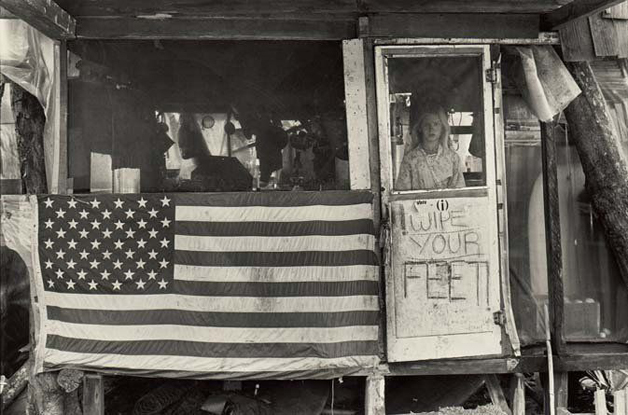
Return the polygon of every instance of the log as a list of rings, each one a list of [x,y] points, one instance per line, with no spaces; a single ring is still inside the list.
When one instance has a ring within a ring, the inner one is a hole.
[[[28,194],[47,194],[47,184],[44,158],[43,135],[46,118],[42,106],[36,98],[14,82],[11,89],[11,103],[16,122],[16,130],[21,173],[23,184]]]
[[[56,380],[57,374],[53,372],[41,373],[31,377],[29,381],[29,391],[34,401],[35,410],[37,414],[54,415],[67,415],[64,406],[65,392],[61,389]]]
[[[607,242],[613,252],[624,282],[628,285],[628,163],[624,154],[605,101],[590,65],[586,62],[574,62],[566,64],[583,93],[567,107],[565,114],[569,125],[570,139],[575,143],[586,179],[585,186],[590,198],[595,213],[604,230]]]
[[[21,368],[16,371],[8,380],[6,385],[2,393],[2,399],[1,412],[5,410],[20,394],[28,384],[28,380],[30,361],[28,361],[23,364]]]

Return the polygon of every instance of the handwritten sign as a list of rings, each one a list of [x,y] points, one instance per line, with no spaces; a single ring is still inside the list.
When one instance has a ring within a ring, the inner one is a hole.
[[[486,199],[451,198],[445,199],[396,201],[393,205],[393,266],[399,282],[395,287],[397,321],[396,336],[403,337],[474,332],[493,329],[490,312],[481,318],[469,318],[481,309],[486,310],[490,302],[489,280],[490,276],[490,253],[496,238],[488,238],[493,229]]]

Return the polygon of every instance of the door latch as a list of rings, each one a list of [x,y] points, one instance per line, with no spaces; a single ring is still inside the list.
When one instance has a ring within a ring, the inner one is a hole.
[[[504,312],[500,310],[501,311],[494,312],[493,315],[493,319],[495,324],[501,326],[505,326],[506,322],[506,318]]]

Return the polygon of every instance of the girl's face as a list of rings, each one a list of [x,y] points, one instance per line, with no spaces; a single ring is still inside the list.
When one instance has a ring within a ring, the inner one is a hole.
[[[439,118],[437,114],[428,114],[423,120],[420,127],[421,135],[423,140],[427,143],[433,143],[439,141],[441,137],[443,131],[443,127]]]

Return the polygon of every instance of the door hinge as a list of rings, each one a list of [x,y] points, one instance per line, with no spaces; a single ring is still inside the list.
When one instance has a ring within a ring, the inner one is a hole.
[[[494,312],[493,314],[493,318],[494,322],[496,325],[505,326],[506,322],[506,318],[504,312],[500,310],[501,311]]]
[[[486,81],[492,83],[496,83],[497,81],[497,72],[496,68],[492,67],[486,70]]]

